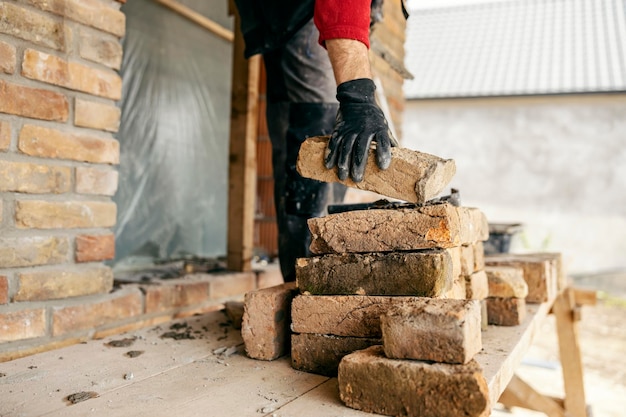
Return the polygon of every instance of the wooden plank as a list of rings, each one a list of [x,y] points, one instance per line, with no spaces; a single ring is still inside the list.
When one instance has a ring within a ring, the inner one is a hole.
[[[566,417],[563,407],[551,398],[541,394],[516,375],[514,375],[507,387],[500,397],[499,402],[509,407],[516,406],[536,411],[542,412],[549,417]]]
[[[489,388],[491,404],[495,404],[513,376],[516,368],[518,367],[531,344],[534,337],[540,330],[540,326],[550,310],[550,303],[527,305],[527,317],[521,325],[515,326],[495,326],[491,325],[482,333],[483,350],[475,356],[475,360],[482,366],[484,375]]]
[[[575,303],[578,306],[586,305],[593,306],[597,304],[597,292],[594,290],[586,290],[578,288],[573,288]]]
[[[260,56],[256,55],[247,60],[244,56],[245,45],[240,29],[240,16],[235,12],[235,25],[236,29],[233,52],[231,104],[230,142],[229,159],[229,183],[227,263],[228,269],[235,271],[250,271],[253,252],[254,220],[254,215],[256,196],[256,139],[258,123],[258,93],[260,70]]]
[[[87,415],[97,415],[111,417],[153,417],[158,415],[182,417],[194,417],[200,415],[227,417],[235,417],[271,414],[274,410],[316,387],[328,379],[317,375],[296,372],[290,367],[289,358],[284,358],[274,362],[263,362],[255,361],[244,356],[241,352],[222,360],[217,356],[209,357],[143,380],[118,390],[108,392],[94,399],[48,414],[48,416],[79,417]]]
[[[586,417],[586,402],[583,377],[583,369],[578,330],[578,323],[574,318],[573,313],[576,306],[575,293],[574,289],[568,288],[561,294],[557,298],[552,309],[556,319],[557,334],[559,343],[559,352],[562,368],[565,392],[565,410],[573,417]]]
[[[101,340],[96,340],[0,364],[0,372],[7,375],[0,379],[0,416],[38,416],[56,410],[64,412],[68,409],[64,398],[71,394],[82,391],[94,391],[102,396],[111,391],[122,391],[134,383],[159,375],[201,359],[213,357],[213,350],[222,347],[230,347],[242,344],[240,332],[219,325],[227,320],[221,312],[215,312],[181,322],[187,323],[191,328],[191,333],[197,339],[189,340],[176,340],[159,337],[169,330],[169,325],[162,325]],[[132,346],[115,348],[106,346],[107,341],[136,337]],[[135,358],[131,358],[125,355],[130,350],[146,352]],[[134,373],[132,381],[123,378],[130,372]]]
[[[170,9],[206,29],[221,38],[229,42],[233,42],[234,38],[234,35],[232,31],[222,26],[205,16],[174,0],[153,0]]]

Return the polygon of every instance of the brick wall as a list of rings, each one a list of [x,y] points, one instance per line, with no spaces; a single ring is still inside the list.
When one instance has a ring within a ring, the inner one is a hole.
[[[241,297],[246,291],[283,282],[278,270],[252,273],[194,274],[175,279],[114,286],[112,270],[103,262],[114,258],[115,241],[112,229],[116,222],[116,206],[111,199],[117,189],[120,145],[114,136],[120,123],[120,111],[116,104],[122,93],[122,80],[118,73],[122,57],[121,37],[125,34],[125,16],[120,10],[122,0],[0,0],[0,362],[92,338],[99,338],[140,327],[219,308],[225,300]]]

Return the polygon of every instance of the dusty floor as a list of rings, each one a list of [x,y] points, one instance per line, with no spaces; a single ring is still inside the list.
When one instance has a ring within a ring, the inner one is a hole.
[[[626,275],[611,274],[599,277],[575,279],[577,287],[599,289],[599,302],[595,307],[583,307],[583,317],[579,327],[584,369],[586,396],[594,417],[622,417],[626,414]],[[542,327],[542,334],[536,338],[517,373],[523,379],[539,391],[546,394],[563,397],[563,385],[557,346],[554,317],[549,315]],[[510,411],[495,411],[493,417],[516,416],[543,416],[543,414],[517,408]]]

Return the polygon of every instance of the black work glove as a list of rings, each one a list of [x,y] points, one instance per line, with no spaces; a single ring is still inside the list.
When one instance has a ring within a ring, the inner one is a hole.
[[[337,86],[337,98],[340,104],[334,129],[326,150],[325,161],[326,168],[331,169],[335,164],[338,168],[338,177],[342,180],[346,180],[349,174],[356,183],[363,180],[368,154],[372,141],[376,141],[376,155],[377,165],[383,170],[388,168],[391,161],[391,146],[397,146],[397,142],[391,133],[384,115],[375,100],[375,85],[372,80],[363,78],[345,82]]]

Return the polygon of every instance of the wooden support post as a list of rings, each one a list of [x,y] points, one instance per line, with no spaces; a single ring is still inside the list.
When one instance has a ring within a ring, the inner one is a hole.
[[[583,379],[583,368],[578,333],[578,323],[574,318],[574,312],[576,305],[575,291],[571,288],[566,288],[556,299],[552,309],[555,316],[559,345],[560,359],[563,374],[565,393],[564,403],[566,412],[573,417],[587,417],[586,402]]]
[[[538,392],[516,375],[514,375],[506,389],[500,397],[499,402],[509,407],[516,406],[544,413],[549,417],[566,417],[565,411],[559,403],[551,398],[543,395]]]
[[[244,41],[240,29],[240,19],[235,7],[231,7],[231,12],[235,13],[235,37],[233,47],[230,138],[229,167],[228,235],[228,244],[227,263],[228,269],[235,271],[250,271],[253,252],[254,218],[256,195],[256,140],[258,125],[258,90],[260,70],[260,55],[254,56],[247,61],[244,57]]]
[[[175,0],[154,0],[158,3],[166,7],[197,24],[221,38],[229,42],[232,42],[234,38],[233,32],[210,19],[182,4]]]

